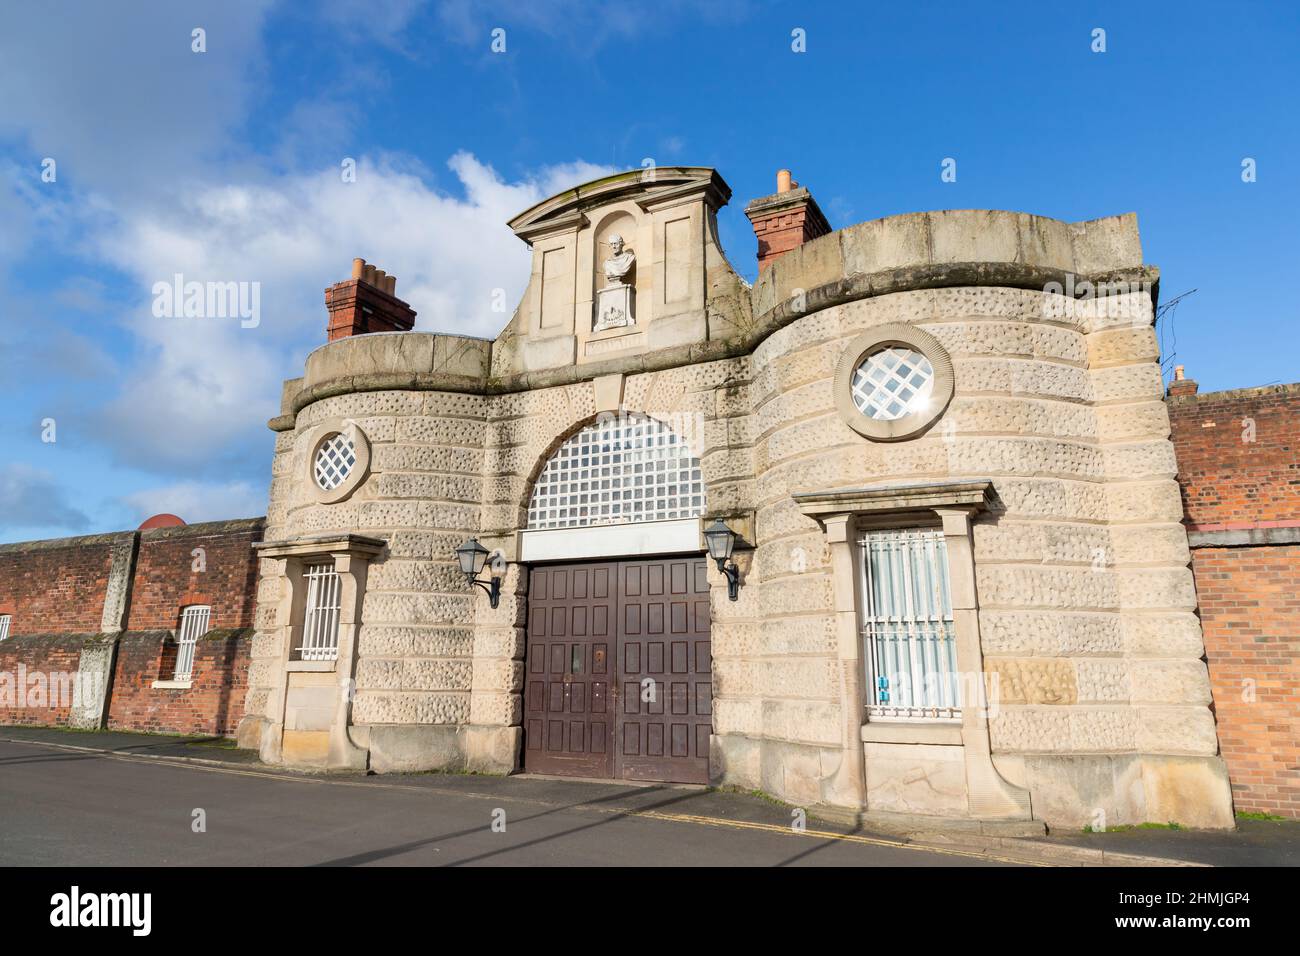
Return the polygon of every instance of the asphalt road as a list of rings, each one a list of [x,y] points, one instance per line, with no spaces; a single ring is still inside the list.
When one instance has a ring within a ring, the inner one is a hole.
[[[269,776],[238,767],[211,767],[74,751],[38,744],[0,742],[0,866],[302,865],[677,866],[987,866],[998,862],[966,854],[898,846],[861,835],[801,835],[771,821],[785,819],[786,809],[769,807],[752,798],[660,787],[629,795],[626,789],[608,786],[440,776],[322,778]],[[732,820],[702,816],[700,799],[727,811]],[[494,811],[504,811],[505,832],[493,831]],[[193,831],[196,809],[203,811],[206,832]]]

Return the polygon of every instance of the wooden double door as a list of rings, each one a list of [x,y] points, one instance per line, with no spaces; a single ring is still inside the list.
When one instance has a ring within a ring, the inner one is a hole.
[[[703,556],[632,561],[540,566],[532,568],[529,587],[524,705],[524,768],[529,771],[549,774],[652,781],[707,783],[712,699],[709,592]]]

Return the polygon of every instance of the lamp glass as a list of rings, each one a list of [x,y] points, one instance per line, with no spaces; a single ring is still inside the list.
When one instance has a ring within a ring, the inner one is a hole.
[[[474,538],[472,538],[454,550],[457,555],[461,571],[471,578],[477,577],[484,565],[489,552]]]
[[[735,533],[723,523],[721,519],[715,519],[714,523],[705,530],[704,535],[709,553],[711,558],[719,562],[725,561],[731,556],[735,541]]]

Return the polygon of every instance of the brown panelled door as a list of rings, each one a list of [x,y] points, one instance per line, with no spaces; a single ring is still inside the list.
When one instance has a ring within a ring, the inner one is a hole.
[[[533,772],[652,781],[708,783],[708,741],[711,730],[711,661],[709,631],[709,590],[702,556],[610,563],[545,566],[532,569],[529,596],[525,693],[525,768]]]

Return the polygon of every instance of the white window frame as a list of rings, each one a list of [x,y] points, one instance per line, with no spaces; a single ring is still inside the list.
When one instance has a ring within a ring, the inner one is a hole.
[[[340,575],[333,563],[319,562],[304,565],[302,574],[306,589],[302,629],[298,646],[294,648],[294,661],[335,661],[338,657],[342,584]]]
[[[211,608],[207,605],[190,605],[182,609],[181,622],[177,637],[177,652],[172,680],[178,682],[191,681],[197,640],[210,629]]]
[[[0,641],[4,641],[8,638],[11,624],[11,615],[7,614],[0,614]]]
[[[860,628],[866,677],[867,718],[872,721],[934,721],[961,722],[961,688],[946,541],[942,528],[905,528],[860,531],[857,537]]]

